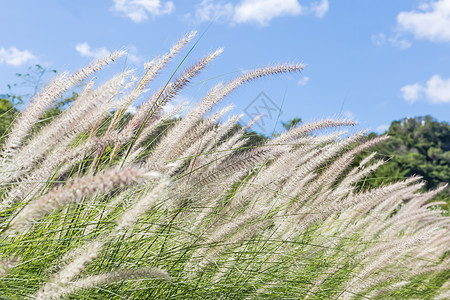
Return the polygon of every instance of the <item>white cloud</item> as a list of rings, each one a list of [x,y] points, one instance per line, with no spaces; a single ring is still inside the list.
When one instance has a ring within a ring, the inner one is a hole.
[[[126,56],[129,61],[133,63],[138,63],[142,62],[143,58],[137,55],[137,48],[133,45],[132,45],[125,47],[125,48],[127,52]]]
[[[431,1],[421,4],[416,11],[400,12],[397,17],[397,21],[401,30],[412,33],[418,39],[424,39],[432,41],[450,41],[450,0],[439,0],[435,1]]]
[[[316,17],[321,18],[328,12],[329,8],[329,2],[328,0],[324,0],[320,2],[317,2],[311,5],[311,10],[315,15]]]
[[[355,116],[353,112],[349,111],[344,111],[342,114],[344,118],[344,119],[349,120],[355,120]]]
[[[78,43],[75,48],[78,53],[82,56],[87,57],[93,59],[100,59],[108,55],[111,51],[110,51],[105,47],[101,47],[93,49],[91,47],[88,43],[84,42],[85,43]],[[132,62],[135,63],[142,61],[142,58],[141,58],[135,54],[137,52],[136,47],[132,46],[129,46],[127,50],[127,59]]]
[[[203,0],[197,7],[194,16],[187,14],[186,17],[196,22],[210,21],[223,22],[228,22],[233,24],[250,23],[256,24],[260,26],[265,26],[269,25],[270,21],[276,18],[284,16],[295,16],[303,14],[312,14],[320,18],[324,16],[329,9],[329,4],[328,0],[316,1],[309,5],[303,6],[296,0],[242,0],[235,5],[230,2],[223,0]]]
[[[385,44],[386,42],[386,38],[385,34],[381,33],[377,34],[372,34],[371,39],[374,44],[378,46],[381,46]]]
[[[298,81],[298,84],[303,86],[307,84],[309,82],[310,78],[311,77],[305,76],[303,78]]]
[[[161,0],[113,0],[114,4],[113,9],[121,13],[135,22],[138,23],[142,22],[148,19],[148,14],[155,16],[172,13],[174,11],[175,7],[174,3],[171,1],[162,2]]]
[[[88,43],[84,42],[85,43],[78,43],[75,48],[77,52],[79,52],[81,56],[98,59],[107,56],[110,52],[104,47],[93,49],[91,47]]]
[[[405,86],[400,89],[401,93],[402,92],[404,100],[405,100],[410,103],[413,103],[417,101],[421,97],[421,93],[423,89],[423,86],[417,83],[414,84]]]
[[[410,42],[406,40],[401,38],[399,34],[397,34],[391,37],[387,37],[385,34],[381,33],[377,34],[373,34],[371,37],[372,42],[376,45],[379,46],[383,46],[387,44],[389,44],[395,47],[402,49],[402,50],[411,47],[411,43]]]
[[[379,125],[376,129],[377,134],[378,133],[382,133],[386,132],[389,128],[390,126],[386,124],[381,124],[383,125]]]
[[[31,61],[36,59],[36,57],[28,50],[19,51],[16,47],[11,47],[7,49],[4,48],[0,48],[0,64],[5,64],[14,66],[18,66],[22,64],[28,63]]]
[[[400,89],[403,95],[404,100],[410,103],[413,103],[423,98],[433,103],[450,103],[450,79],[443,79],[438,75],[434,75],[427,81],[425,85],[417,83],[410,85],[405,86]]]
[[[408,41],[404,39],[401,39],[396,36],[397,37],[391,38],[389,38],[389,42],[394,46],[401,49],[406,49],[412,46],[411,42]]]
[[[439,75],[435,75],[429,79],[426,84],[426,87],[425,92],[429,100],[436,103],[442,103],[449,102],[450,104],[450,78],[448,79],[442,79]]]
[[[298,15],[302,12],[302,8],[297,0],[244,0],[235,7],[235,11],[233,19],[236,23],[255,23],[264,26],[268,25],[270,21],[274,18],[286,15],[291,15],[293,16]]]
[[[127,108],[126,113],[132,114],[132,115],[136,114],[136,113],[138,109],[136,106],[131,105]]]
[[[203,0],[198,6],[196,10],[194,20],[199,23],[207,21],[214,21],[218,22],[227,21],[231,19],[233,15],[234,11],[234,6],[230,3],[220,2],[216,2],[209,0]],[[191,18],[191,16],[189,15],[186,17]]]

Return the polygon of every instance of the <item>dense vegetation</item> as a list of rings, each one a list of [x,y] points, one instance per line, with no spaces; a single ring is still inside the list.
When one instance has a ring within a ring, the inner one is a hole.
[[[390,162],[380,167],[375,173],[375,177],[384,182],[391,180],[396,180],[404,178],[405,176],[420,175],[426,182],[426,188],[430,189],[434,188],[443,183],[449,182],[450,178],[450,125],[445,122],[439,122],[435,120],[431,116],[408,118],[398,121],[393,121],[387,133],[391,138],[373,148],[380,154],[385,156]]]
[[[145,72],[139,79],[126,70],[98,87],[91,81],[71,99],[63,97],[72,87],[121,56],[122,52],[114,53],[69,76],[58,76],[33,98],[28,107],[20,113],[2,140],[3,146],[0,156],[0,242],[0,297],[8,299],[110,299],[293,299],[446,299],[450,294],[449,218],[430,202],[442,189],[423,192],[425,185],[419,178],[411,177],[375,188],[360,189],[358,185],[383,163],[370,154],[353,166],[355,159],[386,140],[384,136],[367,139],[362,131],[346,137],[338,129],[356,124],[346,120],[325,120],[304,124],[297,119],[285,124],[286,131],[270,138],[263,138],[238,125],[239,118],[234,116],[219,122],[230,107],[215,110],[216,104],[242,84],[260,78],[283,73],[295,73],[302,69],[301,65],[277,65],[249,71],[224,84],[218,84],[186,114],[174,121],[172,113],[163,112],[162,107],[184,88],[221,50],[209,54],[179,74],[175,70],[173,79],[150,95],[132,116],[126,111],[139,96],[145,95],[151,81],[196,34],[192,33],[179,41],[172,49],[144,66]]]
[[[421,176],[426,184],[424,190],[432,189],[450,182],[450,125],[445,122],[439,122],[430,116],[407,118],[397,121],[393,121],[386,134],[391,138],[375,146],[372,150],[377,152],[386,162],[361,184],[367,187],[377,187],[385,184],[399,181],[414,175]],[[445,191],[437,196],[434,200],[446,201],[447,205],[441,205],[445,210],[449,211],[450,197],[450,189],[448,186]],[[373,138],[378,136],[372,132],[369,136]]]

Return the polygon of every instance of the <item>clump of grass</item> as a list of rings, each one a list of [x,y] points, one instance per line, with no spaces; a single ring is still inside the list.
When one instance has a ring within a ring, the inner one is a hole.
[[[148,97],[132,117],[123,122],[126,110],[140,96],[144,95],[150,82],[161,70],[196,34],[192,32],[182,39],[167,53],[147,64],[142,78],[135,78],[132,72],[123,72],[97,88],[90,82],[72,105],[54,120],[32,135],[31,129],[46,109],[65,91],[115,59],[123,53],[113,54],[68,77],[62,76],[49,83],[17,120],[5,140],[0,162],[1,198],[0,294],[3,298],[76,299],[132,298],[137,299],[295,298],[308,299],[366,299],[444,298],[449,292],[449,217],[444,216],[428,202],[442,189],[419,193],[422,183],[417,177],[371,190],[359,191],[354,186],[383,162],[371,156],[349,171],[350,164],[359,153],[382,141],[384,137],[367,141],[363,132],[348,136],[341,132],[320,134],[322,129],[354,126],[353,121],[328,119],[295,127],[257,147],[246,147],[246,130],[233,130],[240,117],[233,116],[226,122],[219,121],[228,108],[214,112],[215,106],[227,95],[243,84],[261,77],[303,70],[302,65],[280,65],[261,68],[241,75],[227,83],[217,85],[190,111],[171,126],[166,126],[171,114],[162,114],[162,107],[184,88],[221,50],[211,53]],[[149,149],[148,138],[155,132],[160,133]]]

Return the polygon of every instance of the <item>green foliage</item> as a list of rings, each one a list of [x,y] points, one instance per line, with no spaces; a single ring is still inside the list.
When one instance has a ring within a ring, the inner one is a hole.
[[[264,135],[251,130],[247,130],[245,134],[243,135],[242,139],[247,139],[247,141],[243,147],[241,148],[251,148],[256,147],[262,144],[268,140],[268,138]],[[231,137],[234,134],[243,128],[243,127],[240,123],[236,123],[233,127],[227,134],[224,138],[224,140]]]
[[[401,180],[410,176],[415,175],[421,176],[426,183],[426,189],[431,189],[450,182],[450,125],[445,122],[439,122],[430,116],[423,117],[406,118],[402,120],[393,122],[386,134],[390,136],[388,140],[375,146],[373,150],[377,152],[387,162],[376,170],[373,174],[362,183],[366,187],[376,187]],[[447,187],[447,192],[439,195],[437,200],[443,200],[450,204],[450,189]],[[373,133],[368,137],[370,138],[378,136]],[[449,210],[448,205],[444,209]]]
[[[294,118],[286,122],[282,122],[282,126],[283,126],[285,130],[289,130],[294,127],[302,123],[302,119],[297,117]]]
[[[3,140],[4,135],[8,133],[7,132],[10,128],[11,125],[15,119],[18,115],[19,112],[14,106],[9,99],[4,99],[0,98],[0,132],[1,140]]]
[[[429,115],[424,117],[408,118],[401,121],[396,121],[392,123],[387,134],[392,137],[381,146],[380,153],[385,155],[388,150],[392,150],[394,155],[393,160],[403,169],[408,171],[407,175],[416,174],[422,176],[427,183],[427,188],[432,188],[438,186],[441,182],[450,182],[450,125],[445,122],[438,122]]]

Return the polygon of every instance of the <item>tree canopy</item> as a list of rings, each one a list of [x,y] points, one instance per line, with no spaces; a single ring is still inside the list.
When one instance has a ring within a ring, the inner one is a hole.
[[[408,118],[398,121],[393,121],[387,133],[391,138],[380,144],[373,149],[378,153],[388,159],[388,163],[380,167],[375,173],[375,177],[384,182],[389,181],[393,181],[406,176],[419,175],[426,181],[426,185],[428,189],[437,187],[439,184],[450,182],[450,125],[445,122],[439,122],[430,116]]]

